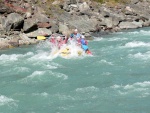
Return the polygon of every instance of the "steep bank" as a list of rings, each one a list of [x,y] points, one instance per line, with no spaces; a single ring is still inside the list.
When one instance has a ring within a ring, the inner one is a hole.
[[[65,35],[71,33],[72,29],[76,28],[87,37],[91,37],[91,34],[97,33],[100,35],[103,33],[111,32],[115,32],[123,29],[138,28],[146,26],[150,26],[150,0],[130,0],[129,2],[123,3],[109,2],[101,4],[97,2],[93,2],[92,0],[48,0],[39,1],[41,0],[23,0],[18,2],[17,0],[6,0],[2,1],[1,0],[0,9],[0,49],[6,48],[28,44],[38,43],[38,40],[35,39],[39,35],[49,36],[53,33],[60,33]]]

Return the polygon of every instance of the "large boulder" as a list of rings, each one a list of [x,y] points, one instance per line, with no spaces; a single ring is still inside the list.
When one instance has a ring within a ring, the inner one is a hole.
[[[146,21],[143,23],[143,26],[147,26],[146,27],[150,26],[150,20]]]
[[[2,22],[3,27],[6,31],[10,31],[12,29],[21,29],[23,26],[24,19],[20,14],[16,13],[11,13],[11,15],[10,13],[4,21],[3,19],[3,24]]]
[[[83,2],[83,3],[79,5],[79,8],[80,12],[87,10],[91,9],[90,8],[89,5],[85,2]]]
[[[51,33],[55,33],[59,32],[59,29],[58,24],[57,26],[56,24],[52,26],[50,30],[53,32]]]
[[[98,23],[97,19],[91,18],[93,19],[89,19],[87,16],[75,16],[77,17],[73,17],[72,20],[68,21],[69,26],[72,26],[78,29],[82,32],[96,31],[94,30],[96,30],[96,26]]]
[[[103,19],[103,22],[102,20],[101,24],[104,23],[106,23],[103,25],[105,25],[109,28],[111,28],[118,25],[119,23],[119,19],[115,17],[111,17]]]
[[[40,14],[36,14],[34,18],[36,19],[36,22],[45,23],[50,21],[48,17],[46,15],[42,14],[38,13]]]
[[[44,22],[46,23],[37,23],[38,27],[39,28],[50,28],[51,26],[51,24],[49,23]]]
[[[7,43],[9,44],[13,47],[18,47],[19,45],[19,40],[20,39],[16,38],[18,36],[15,36],[15,38],[13,38]]]
[[[38,40],[37,40],[33,38],[33,39],[28,37],[27,35],[23,33],[22,35],[22,33],[20,34],[19,35],[21,39],[19,41],[19,45],[25,45],[34,44],[38,43]]]
[[[143,21],[141,19],[139,22],[133,21],[132,23],[138,26],[138,27],[142,27],[143,25]]]
[[[7,14],[12,12],[12,10],[4,4],[2,3],[0,3],[0,14],[7,13]],[[1,1],[0,0],[0,2],[1,2]]]
[[[52,34],[51,30],[44,28],[41,28],[37,29],[37,30],[26,34],[26,36],[31,37],[44,36],[50,36]]]
[[[150,8],[149,7],[145,8],[140,4],[141,5],[136,6],[138,5],[133,5],[129,6],[133,9],[132,10],[134,13],[142,18],[146,18],[144,19],[149,20],[150,16],[149,10],[146,10]]]
[[[25,32],[29,32],[34,30],[37,29],[37,24],[35,20],[36,19],[28,19],[24,21],[24,24],[23,29]]]
[[[140,26],[138,25],[133,22],[121,22],[119,25],[120,28],[123,29],[138,28]]]
[[[59,32],[62,33],[63,33],[69,30],[68,26],[65,24],[59,23]]]
[[[7,41],[3,39],[0,38],[0,49],[4,49],[9,48],[9,45]]]

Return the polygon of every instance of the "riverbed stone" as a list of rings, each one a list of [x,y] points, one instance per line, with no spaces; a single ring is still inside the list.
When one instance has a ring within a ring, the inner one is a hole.
[[[52,33],[50,29],[44,28],[38,28],[38,29],[32,32],[28,33],[26,33],[27,36],[33,38],[31,37],[44,36],[50,36]]]
[[[132,22],[121,22],[119,25],[120,28],[123,29],[125,29],[136,28],[140,27]]]
[[[35,20],[36,19],[28,19],[24,21],[23,29],[25,32],[29,32],[34,30],[37,29],[37,24]]]
[[[16,13],[12,13],[8,15],[5,21],[3,19],[4,23],[3,21],[3,27],[6,31],[10,31],[12,29],[21,29],[23,26],[24,19],[20,14]]]

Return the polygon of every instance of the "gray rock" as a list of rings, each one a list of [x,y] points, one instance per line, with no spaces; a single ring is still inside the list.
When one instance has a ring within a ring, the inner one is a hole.
[[[8,31],[10,31],[12,27],[12,24],[11,23],[7,21],[5,17],[2,17],[1,20],[3,30]]]
[[[91,9],[90,8],[89,5],[85,2],[83,2],[83,3],[79,5],[79,8],[80,12],[87,10]]]
[[[0,14],[0,25],[2,22],[2,16]]]
[[[138,21],[140,22],[133,21],[135,22],[131,22],[134,24],[138,26],[138,27],[142,27],[143,23],[143,21]]]
[[[82,32],[96,31],[94,30],[96,30],[96,26],[98,23],[97,19],[90,19],[86,16],[79,16],[77,17],[73,17],[75,18],[69,21],[68,22],[69,25],[72,26],[73,26],[78,29]]]
[[[77,0],[70,0],[70,4],[76,4],[77,2]]]
[[[22,35],[22,33],[18,36],[20,36],[21,40],[19,40],[19,45],[25,45],[34,44],[38,43],[38,40],[29,38],[26,34],[23,33]]]
[[[112,18],[106,18],[105,21],[106,25],[108,28],[112,28],[113,27],[113,23]]]
[[[45,23],[50,21],[48,17],[46,15],[42,14],[36,14],[36,16],[34,17],[36,20],[36,22],[39,22],[44,23],[45,21]]]
[[[143,26],[147,27],[150,26],[150,20],[146,21],[143,23]]]
[[[31,37],[44,36],[50,36],[52,34],[51,30],[44,28],[41,28],[37,29],[37,30],[26,34],[26,36]]]
[[[24,19],[20,14],[16,13],[12,13],[7,16],[7,21],[13,22],[12,23],[14,29],[22,25],[22,24],[24,20]]]
[[[22,41],[23,40],[30,40],[30,38],[24,33],[20,33],[19,35]]]
[[[58,25],[53,25],[50,30],[53,32],[51,33],[55,33],[59,32],[59,28]]]
[[[59,33],[63,33],[69,30],[68,26],[65,24],[59,23]]]
[[[37,24],[35,20],[36,19],[28,19],[25,21],[24,22],[23,30],[26,32],[29,32],[34,30],[37,29]]]
[[[134,13],[138,15],[138,16],[146,19],[147,20],[149,20],[150,16],[149,10],[147,10],[147,9],[142,7],[141,5],[137,6],[135,5],[133,5],[131,6]],[[148,7],[147,6],[147,8],[148,8]]]
[[[24,18],[31,18],[32,16],[31,12],[26,12],[24,16],[26,17]]]
[[[10,29],[21,29],[23,25],[24,18],[20,15],[16,13],[12,13],[7,16],[6,20],[3,20],[3,24],[2,22],[3,27],[6,31],[10,31]]]
[[[19,45],[19,40],[12,40],[7,43],[9,44],[13,47],[18,47]]]
[[[123,29],[125,29],[136,28],[140,27],[132,22],[121,22],[119,25],[120,28]]]
[[[141,0],[131,0],[131,4],[136,4]]]
[[[8,42],[0,40],[0,49],[4,49],[9,48],[9,46]]]
[[[59,18],[57,19],[61,22],[68,22],[72,17],[72,15],[66,12],[64,12],[60,15],[55,14],[56,18]]]

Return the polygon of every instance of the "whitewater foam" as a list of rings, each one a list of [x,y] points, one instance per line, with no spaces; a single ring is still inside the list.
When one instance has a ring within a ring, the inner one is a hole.
[[[37,96],[48,97],[49,94],[45,92],[41,93],[32,93],[33,96]]]
[[[115,65],[111,62],[109,62],[105,60],[101,60],[97,62],[99,63],[111,65]]]
[[[149,51],[145,53],[139,53],[141,52],[134,54],[129,54],[128,57],[131,58],[135,58],[141,60],[149,60],[150,58],[150,51]]]
[[[14,61],[19,60],[17,59],[23,55],[21,54],[13,54],[9,55],[3,54],[0,56],[0,61]]]
[[[39,61],[48,60],[51,59],[49,57],[49,53],[44,51],[39,51],[39,52],[33,55],[32,57],[28,58],[28,61],[38,61],[41,60]]]
[[[63,78],[64,80],[68,79],[68,76],[64,74],[60,73],[55,73],[54,76],[56,76],[58,78]]]
[[[33,78],[39,76],[41,76],[45,74],[45,71],[34,71],[32,74],[27,77],[28,78]]]
[[[23,72],[29,72],[31,70],[29,68],[25,67],[16,67],[12,70],[18,73]]]
[[[141,47],[150,47],[150,43],[147,43],[139,41],[134,41],[126,43],[124,47],[126,48],[130,48]]]
[[[107,41],[121,41],[128,40],[128,38],[124,37],[119,38],[121,37],[114,37],[112,38],[111,38]]]
[[[82,93],[93,92],[98,92],[99,90],[100,89],[93,86],[88,86],[90,87],[78,88],[74,91]]]
[[[138,94],[142,95],[146,93],[149,93],[150,87],[150,81],[146,81],[142,82],[138,82],[130,85],[131,84],[124,85],[126,86],[121,85],[117,85],[111,86],[111,88],[116,90],[120,93],[118,94],[125,95],[130,94],[134,92],[136,92],[137,96]],[[145,94],[144,96],[146,96]]]
[[[101,37],[95,37],[93,41],[102,41],[104,38],[103,37],[99,38]]]
[[[9,98],[5,96],[1,95],[0,98],[0,106],[7,105],[12,106],[10,105],[15,105],[16,106],[17,105],[15,100],[14,100],[11,98]]]

